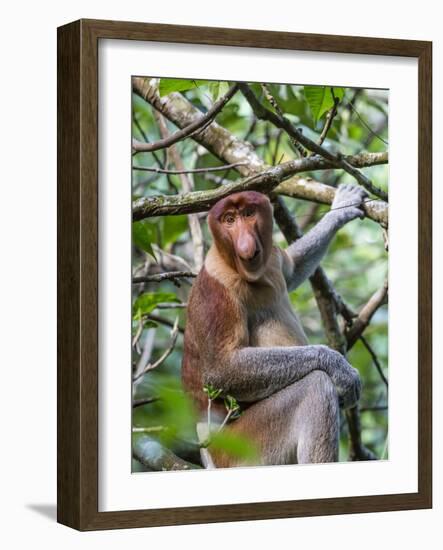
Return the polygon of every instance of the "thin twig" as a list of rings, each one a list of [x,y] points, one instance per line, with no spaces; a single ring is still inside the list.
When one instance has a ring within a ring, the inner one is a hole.
[[[283,133],[282,129],[281,131],[280,129],[279,131],[276,138],[275,148],[272,157],[272,164],[274,167],[277,161],[280,144]]]
[[[227,412],[223,421],[219,427],[217,432],[221,432],[223,428],[224,428],[234,411],[235,410],[229,409]]]
[[[135,408],[149,404],[159,401],[159,398],[157,397],[150,397],[148,398],[144,398],[138,399],[133,401],[132,406],[134,408]]]
[[[371,356],[371,357],[376,368],[381,378],[387,389],[388,389],[388,381],[385,376],[382,369],[381,365],[376,354],[371,346],[367,340],[363,335],[359,335],[361,336],[359,337],[361,341],[364,345]]]
[[[227,169],[229,170],[246,164],[245,162],[238,162],[230,164],[221,166],[201,168],[188,169],[178,170],[168,170],[154,167],[132,166],[133,171],[134,170],[152,172],[163,174],[177,175],[184,174],[189,174],[202,173],[223,171]]]
[[[181,257],[166,251],[160,248],[157,244],[153,243],[152,247],[153,247],[158,263],[154,267],[160,266],[164,271],[184,271],[193,272],[190,264]]]
[[[169,429],[165,426],[151,426],[149,427],[133,427],[132,430],[135,433],[156,433],[166,431]]]
[[[177,339],[178,333],[178,324],[179,318],[177,317],[175,321],[174,326],[171,332],[171,339],[170,343],[168,347],[161,356],[158,360],[153,363],[149,363],[142,371],[133,377],[134,382],[142,376],[148,372],[156,368],[162,364],[172,352],[174,348]]]
[[[147,331],[142,352],[135,368],[134,372],[134,376],[137,376],[144,368],[149,362],[151,357],[154,345],[155,335],[156,331],[152,328]],[[143,328],[148,319],[147,316],[143,316],[140,320]]]
[[[266,98],[269,102],[274,108],[280,117],[280,118],[284,118],[284,114],[275,98],[271,93],[267,85],[263,83],[262,86]],[[290,141],[295,149],[300,155],[302,157],[306,157],[307,153],[300,143],[293,136],[289,136]]]
[[[377,138],[385,144],[385,145],[389,145],[388,141],[384,139],[370,127],[368,123],[364,120],[355,107],[352,102],[348,102],[350,103],[348,104],[351,109],[357,116],[361,122],[372,135]]]
[[[213,106],[203,115],[200,118],[184,128],[171,135],[153,143],[144,143],[137,140],[133,140],[133,148],[135,152],[151,152],[168,147],[189,136],[208,122],[212,122],[217,115],[223,108],[230,99],[234,96],[239,87],[235,84],[230,88],[226,94],[213,104]]]
[[[321,146],[326,138],[327,134],[332,126],[332,123],[337,113],[339,101],[339,98],[335,97],[333,90],[331,87],[331,93],[333,97],[334,101],[334,105],[328,112],[326,115],[325,123],[319,138],[317,144]]]
[[[183,302],[164,302],[156,304],[156,308],[161,309],[183,309],[187,307],[187,303]]]
[[[138,327],[135,335],[132,341],[132,347],[136,347],[137,344],[139,339],[140,338],[143,331],[144,323],[142,318],[140,318]]]
[[[320,206],[318,203],[311,203],[308,208],[306,214],[296,216],[298,220],[302,219],[301,223],[299,220],[299,225],[301,230],[304,231],[310,223],[314,221],[315,218]]]
[[[170,320],[152,313],[151,313],[146,317],[149,319],[160,324],[167,326],[170,328],[174,328],[174,323],[170,321]],[[181,334],[185,333],[183,328],[179,326],[178,329]]]

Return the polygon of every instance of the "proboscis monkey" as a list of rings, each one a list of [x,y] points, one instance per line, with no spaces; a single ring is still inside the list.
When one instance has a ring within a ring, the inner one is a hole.
[[[364,215],[360,207],[367,194],[361,187],[343,185],[338,188],[330,211],[304,236],[284,250],[272,245],[272,207],[268,198],[259,192],[239,192],[221,200],[209,211],[208,222],[213,238],[213,243],[206,257],[204,266],[195,281],[189,299],[184,348],[182,375],[185,389],[190,393],[203,414],[207,405],[207,396],[202,389],[207,383],[223,391],[222,395],[231,395],[241,404],[242,415],[223,428],[253,440],[259,451],[258,464],[268,465],[338,461],[339,403],[345,408],[353,405],[359,400],[361,385],[358,371],[350,365],[342,355],[326,346],[309,344],[299,320],[291,305],[288,293],[310,276],[319,264],[336,232],[348,222]],[[243,465],[239,461],[223,453],[214,453],[216,467]],[[213,403],[213,418],[219,423],[226,413],[223,403]]]

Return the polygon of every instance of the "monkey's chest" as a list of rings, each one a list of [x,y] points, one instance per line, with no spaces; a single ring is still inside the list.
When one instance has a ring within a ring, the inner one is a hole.
[[[306,345],[308,341],[298,318],[288,302],[283,301],[274,307],[251,313],[248,317],[249,345],[255,347],[275,347],[301,345]]]

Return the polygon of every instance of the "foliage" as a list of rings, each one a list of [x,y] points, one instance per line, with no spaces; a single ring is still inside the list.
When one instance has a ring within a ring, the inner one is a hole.
[[[385,151],[388,137],[388,92],[381,90],[338,88],[281,84],[273,84],[268,86],[285,115],[311,139],[317,140],[327,113],[338,99],[338,109],[323,145],[329,149],[346,154]],[[369,219],[352,221],[341,230],[331,245],[322,265],[336,289],[350,307],[358,311],[373,293],[381,287],[387,276],[388,264],[381,227]],[[196,412],[181,388],[180,370],[184,339],[180,333],[173,351],[164,363],[141,378],[134,386],[134,398],[159,397],[157,401],[134,409],[133,426],[148,428],[161,428],[155,435],[161,443],[186,456],[186,442],[195,441]],[[177,268],[194,267],[194,253],[187,216],[170,216],[133,223],[133,276],[170,270],[177,258],[186,261]],[[163,302],[186,303],[192,281],[183,278],[178,288],[171,280],[133,286],[133,338],[137,333],[140,318],[154,313],[170,324],[145,325],[133,350],[134,369],[146,346],[151,346],[150,362],[157,360],[169,345],[171,327],[178,315],[180,327],[186,326],[186,311],[182,309],[157,310],[157,305]],[[359,370],[363,383],[361,422],[363,443],[379,457],[387,457],[388,393],[365,346],[359,340],[350,351],[347,359]],[[243,96],[238,92],[217,116],[217,122],[242,139],[247,139],[267,164],[274,165],[296,157],[296,152],[288,136],[266,122],[256,120]],[[226,92],[229,83],[188,80],[160,79],[160,95],[179,91],[200,110],[205,113],[218,98]],[[299,315],[311,343],[326,343],[319,312],[310,285],[308,281],[289,296]],[[182,192],[182,182],[179,175],[142,172],[134,169],[132,186],[134,199],[144,196]],[[388,306],[381,306],[363,335],[376,354],[387,378],[388,374]],[[162,137],[151,107],[134,94],[133,99],[133,135],[137,140],[155,142]],[[222,163],[208,151],[190,138],[175,144],[186,169],[215,167]],[[308,230],[329,210],[325,205],[313,209],[311,203],[293,199],[284,200],[296,220]],[[189,176],[196,190],[212,189],[220,184],[219,180],[236,180],[240,176],[234,169],[222,172],[193,174]],[[210,442],[219,449],[236,456],[251,457],[254,451],[248,442],[230,439],[221,432]],[[171,167],[167,149],[153,153],[139,153],[133,157],[133,166]],[[334,186],[342,182],[355,183],[345,171],[332,169],[303,175]],[[388,166],[381,165],[365,169],[365,173],[383,190],[388,190]],[[347,426],[342,414],[340,460],[347,460],[349,448]],[[283,248],[287,244],[276,226],[273,240]],[[253,90],[262,102],[266,101],[261,85],[253,84]],[[206,248],[211,241],[205,223],[202,223]],[[168,132],[175,133],[176,127],[167,121]],[[226,410],[235,409],[236,403],[228,401]],[[207,388],[207,392],[217,392],[218,388]]]

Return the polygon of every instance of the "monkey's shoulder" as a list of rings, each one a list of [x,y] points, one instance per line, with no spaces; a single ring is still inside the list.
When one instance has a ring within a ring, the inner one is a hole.
[[[221,346],[237,346],[244,342],[246,317],[242,305],[233,292],[207,271],[206,267],[203,267],[193,285],[189,299],[187,323],[186,322],[188,336],[192,335],[192,338],[198,340],[200,345],[213,345],[218,342]]]

